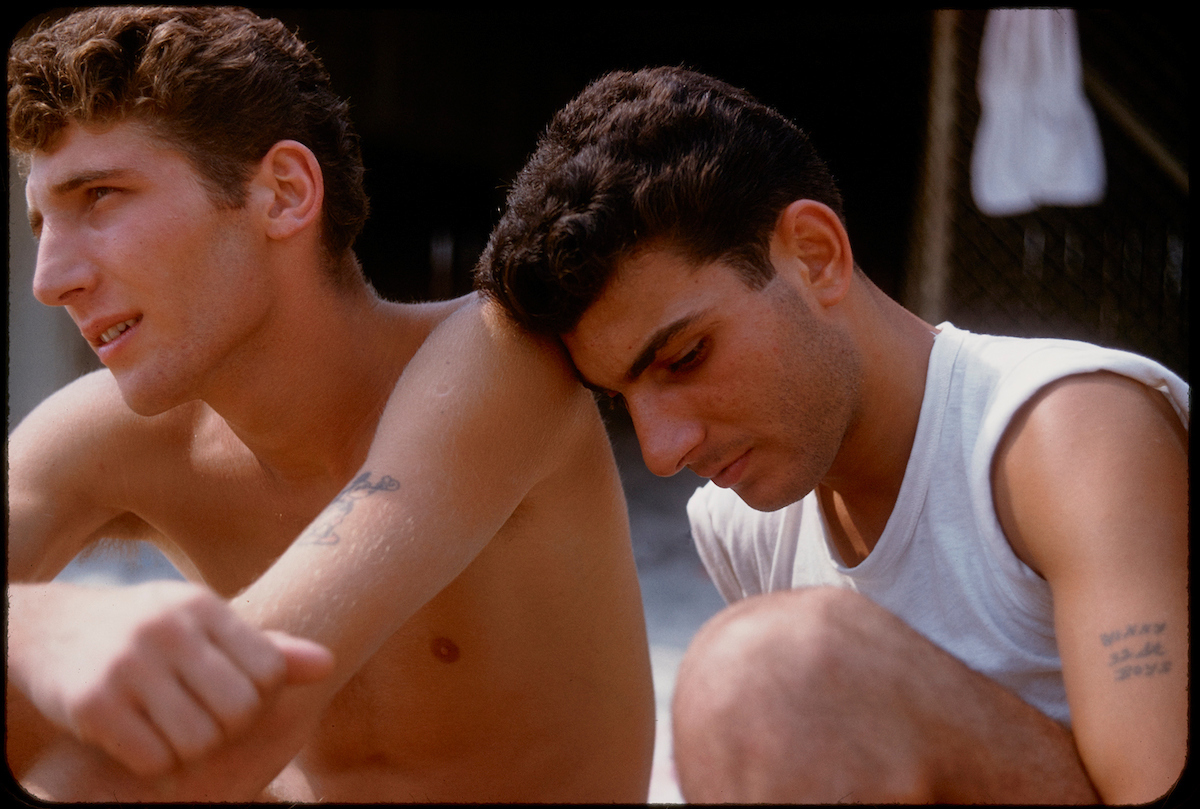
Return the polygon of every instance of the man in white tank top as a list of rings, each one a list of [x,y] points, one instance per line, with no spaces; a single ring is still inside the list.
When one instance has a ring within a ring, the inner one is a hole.
[[[985,337],[924,322],[884,295],[855,264],[835,184],[799,129],[738,90],[688,70],[658,69],[601,78],[555,117],[515,187],[479,269],[480,286],[528,330],[561,336],[584,383],[628,407],[649,469],[668,476],[687,466],[712,481],[688,505],[699,550],[719,589],[732,604],[700,631],[681,668],[674,701],[674,742],[683,795],[693,802],[1142,802],[1163,796],[1183,771],[1187,734],[1187,613],[1188,387],[1150,360],[1077,343]]]

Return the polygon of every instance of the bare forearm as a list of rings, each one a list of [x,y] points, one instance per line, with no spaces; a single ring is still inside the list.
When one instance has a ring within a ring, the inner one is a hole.
[[[48,784],[62,781],[46,773],[63,772],[60,762],[81,757],[77,748],[93,750],[80,760],[80,772],[96,773],[97,780],[124,784],[123,790],[155,789],[163,777],[183,788],[180,799],[202,799],[206,793],[225,795],[230,801],[257,794],[300,748],[320,712],[321,685],[306,692],[304,683],[320,682],[333,668],[329,651],[302,639],[260,630],[236,618],[226,602],[206,588],[174,581],[119,588],[89,588],[58,584],[9,586],[8,685],[16,693],[10,718],[18,732],[21,768],[36,770]],[[78,744],[54,745],[54,756],[42,756],[55,731]]]

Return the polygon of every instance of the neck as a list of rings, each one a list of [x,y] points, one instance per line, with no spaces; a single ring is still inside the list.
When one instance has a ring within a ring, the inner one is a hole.
[[[275,317],[266,333],[230,362],[201,398],[226,422],[268,472],[286,480],[346,479],[364,462],[377,421],[406,361],[402,308],[379,300],[368,287],[315,296],[305,305]]]
[[[851,303],[854,333],[863,364],[862,387],[858,413],[847,432],[833,466],[818,488],[818,495],[846,565],[858,563],[874,548],[895,506],[914,443],[922,403],[935,329],[893,301],[867,281]]]

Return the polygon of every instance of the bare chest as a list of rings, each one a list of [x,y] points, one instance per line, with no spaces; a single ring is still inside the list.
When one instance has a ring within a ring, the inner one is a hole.
[[[594,492],[594,498],[564,498],[557,489],[544,495],[549,508],[526,502],[467,568],[391,634],[326,707],[320,724],[296,763],[315,793],[332,800],[375,801],[420,794],[430,800],[513,800],[538,793],[547,766],[555,772],[574,772],[582,761],[620,759],[653,719],[644,625],[623,510],[611,468],[603,466],[562,484],[572,491]],[[146,470],[131,509],[145,530],[188,574],[230,597],[253,582],[317,519],[335,534],[338,515],[323,511],[350,480],[283,486],[242,455],[193,454],[183,464]],[[314,591],[312,609],[321,610],[322,599],[352,595]]]

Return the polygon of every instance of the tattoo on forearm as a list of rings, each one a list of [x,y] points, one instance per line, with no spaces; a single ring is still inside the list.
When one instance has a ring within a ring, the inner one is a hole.
[[[370,481],[372,473],[368,471],[361,474],[348,485],[321,513],[314,522],[301,536],[298,541],[302,544],[313,545],[335,545],[342,540],[336,530],[353,509],[356,502],[382,491],[396,491],[401,484],[391,476],[383,475],[376,484]]]
[[[1109,666],[1114,675],[1114,681],[1121,681],[1136,677],[1148,677],[1166,674],[1171,670],[1172,662],[1158,637],[1166,630],[1166,622],[1129,624],[1123,629],[1102,633],[1100,637],[1101,644],[1109,650]]]

